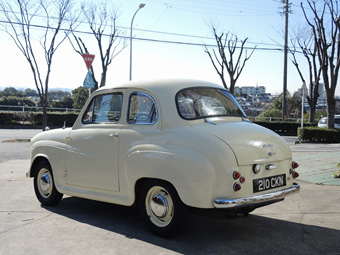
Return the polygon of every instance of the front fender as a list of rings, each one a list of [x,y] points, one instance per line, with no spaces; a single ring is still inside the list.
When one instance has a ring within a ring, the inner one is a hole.
[[[33,138],[30,145],[31,157],[31,164],[29,173],[27,174],[30,178],[34,176],[34,167],[36,164],[37,160],[44,159],[48,161],[52,169],[54,177],[55,184],[57,188],[61,185],[65,185],[65,179],[64,175],[65,169],[65,155],[66,141],[66,137],[69,131],[70,130],[64,130],[48,131],[40,134]],[[53,138],[51,134],[54,134]]]

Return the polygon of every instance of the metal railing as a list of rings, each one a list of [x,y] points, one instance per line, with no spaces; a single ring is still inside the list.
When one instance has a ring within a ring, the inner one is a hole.
[[[19,112],[38,112],[42,111],[43,107],[35,106],[16,106],[4,105],[0,105],[0,111],[4,111]],[[82,109],[64,108],[60,108],[46,107],[47,111],[51,111],[68,112],[80,112],[81,110]]]
[[[42,107],[34,106],[18,106],[0,105],[0,111],[20,112],[40,112],[42,111]],[[47,107],[47,111],[51,111],[56,112],[54,111],[65,112],[78,112],[78,114],[81,110],[82,109],[64,108],[59,108]],[[282,119],[283,118],[277,117],[267,117],[251,116],[247,116],[251,119],[257,120],[272,121],[281,121]],[[297,122],[301,122],[301,118],[287,118],[287,121]],[[308,119],[304,119],[304,122],[309,120]]]
[[[267,120],[272,121],[282,121],[282,118],[278,117],[266,117],[252,116],[248,116],[249,119],[260,120],[269,121]],[[286,120],[288,121],[295,122],[301,122],[301,118],[287,118]],[[304,123],[306,121],[310,121],[308,119],[304,119]]]

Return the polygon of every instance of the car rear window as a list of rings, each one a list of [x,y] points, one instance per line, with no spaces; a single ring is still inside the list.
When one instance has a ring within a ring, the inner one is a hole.
[[[237,116],[244,117],[246,116],[239,104],[231,94],[225,90],[221,89],[211,88],[190,88],[179,91],[176,96],[176,102],[178,111],[180,116],[185,119],[194,119],[210,117],[219,116]]]

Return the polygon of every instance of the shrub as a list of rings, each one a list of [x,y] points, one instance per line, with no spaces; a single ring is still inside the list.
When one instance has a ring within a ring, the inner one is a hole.
[[[58,127],[63,127],[65,122],[65,126],[69,127],[73,126],[73,125],[75,121],[78,116],[78,113],[68,112],[69,113],[61,112],[48,112],[47,115],[47,126]],[[32,125],[35,125],[42,126],[43,117],[43,113],[41,112],[30,112],[30,117]]]
[[[340,143],[340,130],[336,129],[330,129],[314,127],[306,127],[302,129],[298,127],[298,137],[299,141],[306,142],[313,142],[334,143]]]
[[[13,115],[12,113],[4,112],[0,112],[0,125],[10,125],[12,121],[12,117]]]
[[[7,112],[0,112],[0,125],[25,125],[42,126],[43,113],[39,112],[11,112],[5,111]],[[55,127],[60,127],[64,126],[65,121],[65,126],[69,127],[73,126],[75,121],[78,116],[78,113],[71,112],[65,113],[67,112],[48,112],[47,115],[48,122],[48,126]]]
[[[282,134],[292,134],[296,135],[297,133],[298,128],[301,127],[301,123],[297,122],[277,121],[254,121],[254,123],[260,125],[269,129],[277,133]],[[314,126],[316,125],[314,124],[307,124],[307,123],[303,125],[307,127]]]

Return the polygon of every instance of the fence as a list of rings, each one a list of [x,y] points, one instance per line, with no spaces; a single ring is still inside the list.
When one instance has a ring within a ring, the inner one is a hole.
[[[276,117],[264,117],[252,116],[248,116],[249,118],[250,119],[258,121],[282,121],[282,118]],[[295,122],[301,122],[301,118],[287,118],[286,120],[288,121]],[[304,119],[304,122],[308,122],[310,120],[308,119]]]
[[[2,111],[21,112],[41,112],[43,108],[44,107],[30,106],[14,106],[4,105],[0,105],[0,110]],[[64,108],[60,108],[46,107],[47,111],[57,112],[55,111],[62,112],[80,112],[81,110],[82,109]]]
[[[30,106],[18,106],[0,105],[0,111],[22,112],[40,112],[42,111],[42,107]],[[56,112],[74,112],[79,113],[82,109],[64,108],[59,108],[47,107],[47,111]],[[257,121],[281,121],[282,119],[283,118],[275,117],[265,117],[251,116],[247,116],[251,119]],[[287,118],[287,121],[296,122],[301,122],[301,118]],[[304,118],[304,122],[308,122],[309,120]]]

